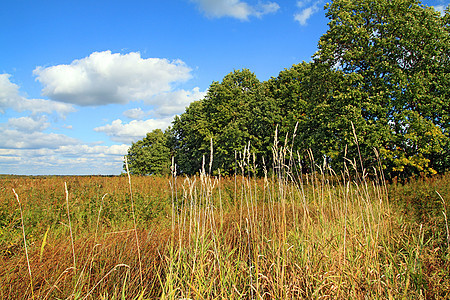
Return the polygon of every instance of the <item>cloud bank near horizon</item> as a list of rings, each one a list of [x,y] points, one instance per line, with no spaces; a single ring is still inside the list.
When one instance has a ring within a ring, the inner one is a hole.
[[[41,167],[63,175],[65,170],[63,166],[71,165],[73,170],[78,169],[80,173],[89,173],[89,165],[100,170],[117,169],[117,165],[121,163],[131,143],[143,138],[147,133],[157,128],[164,129],[168,127],[176,114],[181,114],[191,102],[202,98],[207,94],[196,86],[190,90],[181,89],[180,85],[192,78],[192,69],[180,60],[170,60],[162,58],[142,58],[139,52],[133,52],[122,54],[104,51],[93,53],[86,57],[74,60],[70,63],[46,67],[36,67],[33,73],[37,80],[42,86],[42,95],[49,99],[29,99],[21,93],[19,85],[12,82],[11,74],[0,74],[0,114],[9,115],[8,111],[15,111],[14,117],[10,117],[0,124],[0,162],[10,170],[23,168],[25,164],[30,163],[29,173],[38,174]],[[74,112],[83,113],[83,108],[107,105],[123,106],[122,115],[129,120],[123,120],[112,117],[113,121],[99,126],[92,126],[92,132],[104,134],[105,140],[87,143],[81,139],[72,137],[69,130],[75,127],[71,124],[55,125]],[[101,145],[110,142],[114,145]]]

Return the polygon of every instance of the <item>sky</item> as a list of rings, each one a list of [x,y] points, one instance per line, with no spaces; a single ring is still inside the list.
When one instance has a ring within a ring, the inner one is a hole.
[[[222,80],[228,73],[246,68],[253,72],[261,82],[277,76],[280,71],[303,61],[308,62],[317,50],[318,39],[326,32],[328,20],[325,16],[324,0],[288,0],[108,0],[3,0],[0,6],[0,174],[35,175],[117,175],[123,172],[123,158],[131,144],[145,137],[146,133],[158,128],[165,130],[176,116],[182,114],[191,102],[203,98],[212,82]],[[449,0],[427,0],[422,2],[441,11],[449,4]]]

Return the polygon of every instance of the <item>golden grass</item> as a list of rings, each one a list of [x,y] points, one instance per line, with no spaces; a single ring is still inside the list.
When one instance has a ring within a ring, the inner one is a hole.
[[[291,153],[283,146],[275,149],[277,163],[262,179],[254,176],[255,167],[251,153],[243,152],[240,161],[240,175],[235,177],[211,176],[203,170],[195,177],[159,177],[23,178],[2,179],[4,189],[0,191],[2,210],[9,221],[3,223],[0,245],[0,299],[178,299],[447,299],[450,295],[448,232],[446,243],[437,245],[428,235],[426,226],[412,222],[389,197],[382,175],[370,179],[352,162],[343,174],[336,174],[324,164],[313,166],[316,171],[311,174],[302,174]],[[12,205],[10,187],[14,187],[23,197],[24,216],[19,217]],[[23,238],[29,240],[28,250],[19,244],[20,231],[16,230],[17,220],[22,220]],[[73,246],[70,238],[73,228]],[[64,198],[67,208],[64,214]]]

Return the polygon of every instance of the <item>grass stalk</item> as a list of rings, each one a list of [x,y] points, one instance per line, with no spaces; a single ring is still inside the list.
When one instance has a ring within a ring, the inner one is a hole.
[[[21,223],[23,238],[24,245],[28,270],[30,281],[30,285],[32,297],[33,300],[34,298],[34,291],[33,280],[30,263],[28,254],[28,250],[26,240],[26,238],[24,226],[24,221],[22,208],[20,200],[18,194],[14,191],[16,190],[12,189],[17,201],[18,201],[21,218]]]
[[[129,269],[131,268],[128,265],[124,264],[118,264],[115,266],[102,277],[91,289],[82,299],[83,300],[87,299],[92,293],[111,273],[115,271],[120,267],[125,267]]]
[[[68,274],[69,271],[73,270],[75,271],[73,267],[68,267],[70,268],[65,269],[59,276],[55,282],[54,282],[49,290],[46,294],[43,299],[45,300],[46,299],[49,297],[55,288],[57,289],[58,287],[57,285],[64,276],[64,275]]]
[[[443,204],[443,210],[442,212],[444,216],[445,220],[446,229],[447,237],[447,251],[449,254],[450,248],[450,233],[449,228],[448,221],[446,213],[447,209],[446,207],[446,203],[444,199],[438,191],[436,191],[436,192],[440,198]]]
[[[94,239],[95,243],[97,242],[98,230],[99,228],[100,218],[103,206],[104,198],[109,194],[107,193],[106,193],[102,196],[100,206],[97,217],[96,226],[95,234]]]
[[[13,282],[14,288],[0,286],[0,298],[19,298],[21,290],[32,287],[32,295],[27,289],[26,296],[35,298],[96,299],[313,299],[449,299],[448,255],[450,240],[445,199],[447,189],[444,183],[439,187],[441,202],[432,191],[438,206],[439,232],[433,232],[439,239],[430,238],[431,225],[424,220],[421,228],[393,203],[391,208],[381,166],[369,177],[356,160],[345,159],[342,172],[337,175],[324,161],[317,165],[310,150],[304,158],[293,154],[291,143],[284,141],[275,147],[273,171],[268,173],[263,160],[264,178],[256,177],[256,157],[250,153],[250,144],[245,146],[243,153],[235,153],[236,171],[234,178],[223,176],[212,169],[213,156],[204,161],[199,175],[178,180],[173,162],[172,177],[133,177],[127,168],[128,184],[121,178],[109,178],[110,184],[103,178],[90,178],[81,185],[82,193],[78,193],[76,183],[65,182],[66,203],[60,203],[63,221],[67,205],[67,217],[91,224],[91,228],[78,227],[71,237],[72,249],[67,246],[67,229],[59,240],[56,228],[51,227],[52,242],[46,245],[46,233],[40,247],[31,248],[33,231],[25,236],[24,223],[51,210],[51,206],[43,199],[36,201],[43,209],[34,209],[30,200],[26,210],[33,217],[24,219],[21,204],[16,193],[21,213],[23,239],[28,267],[29,283],[24,263],[18,278],[15,273],[4,275],[1,282]],[[1,260],[6,256],[7,267],[0,266],[0,274],[24,261],[24,252],[16,256],[14,245],[3,243],[0,247]],[[157,195],[161,216],[150,219],[144,214],[153,207],[140,210],[141,203],[148,204],[148,195]],[[141,221],[150,227],[147,239],[138,233],[137,226]],[[92,187],[93,192],[103,194],[98,211],[92,209],[98,196],[84,192]],[[86,205],[81,209],[69,208],[68,186],[72,187],[70,197],[77,198],[76,207]],[[134,227],[124,231],[131,222],[120,213],[131,208]],[[2,234],[8,234],[19,219],[15,219],[0,228]],[[50,251],[58,251],[57,260],[68,259],[70,268],[56,262]],[[41,260],[31,275],[32,257]],[[75,253],[73,244],[87,246],[77,248],[75,265],[70,266]],[[305,159],[312,172],[306,174],[301,165]],[[40,220],[45,227],[38,223],[40,232],[44,232],[49,223]],[[12,243],[21,240],[18,229]],[[162,192],[154,192],[156,180]],[[105,198],[111,191],[112,201],[105,202]],[[39,193],[31,194],[22,198],[31,199]],[[139,278],[136,273],[139,258]],[[87,242],[80,241],[89,234]]]
[[[65,181],[65,190],[66,208],[68,220],[71,244],[73,261],[73,267],[76,271],[76,260],[74,242],[72,228],[71,223],[69,205],[69,195],[67,187],[67,183]]]
[[[50,228],[50,226],[48,226],[43,238],[40,249],[39,256],[39,262],[42,262],[43,255],[44,251],[44,249],[47,243],[47,239]]]
[[[128,165],[127,156],[125,156],[125,162],[126,170],[128,178],[129,191],[130,195],[131,205],[132,211],[133,225],[137,250],[138,256],[139,270],[139,274],[141,286],[143,289],[143,283],[142,266],[141,255],[140,246],[137,229],[137,225],[135,211],[133,195],[131,180],[131,178]]]

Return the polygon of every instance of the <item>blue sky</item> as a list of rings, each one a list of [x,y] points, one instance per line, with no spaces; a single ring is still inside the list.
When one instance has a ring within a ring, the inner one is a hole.
[[[188,103],[202,98],[213,81],[221,81],[224,76],[234,70],[248,68],[262,81],[277,76],[280,71],[302,61],[309,61],[316,50],[319,38],[327,29],[324,7],[326,1],[308,0],[299,1],[231,0],[129,0],[125,1],[81,0],[12,0],[1,2],[0,14],[0,174],[47,175],[121,174],[124,156],[131,143],[143,138],[147,132],[157,128],[166,129],[176,115],[183,113]],[[448,5],[448,0],[429,0],[422,2],[442,10]]]

